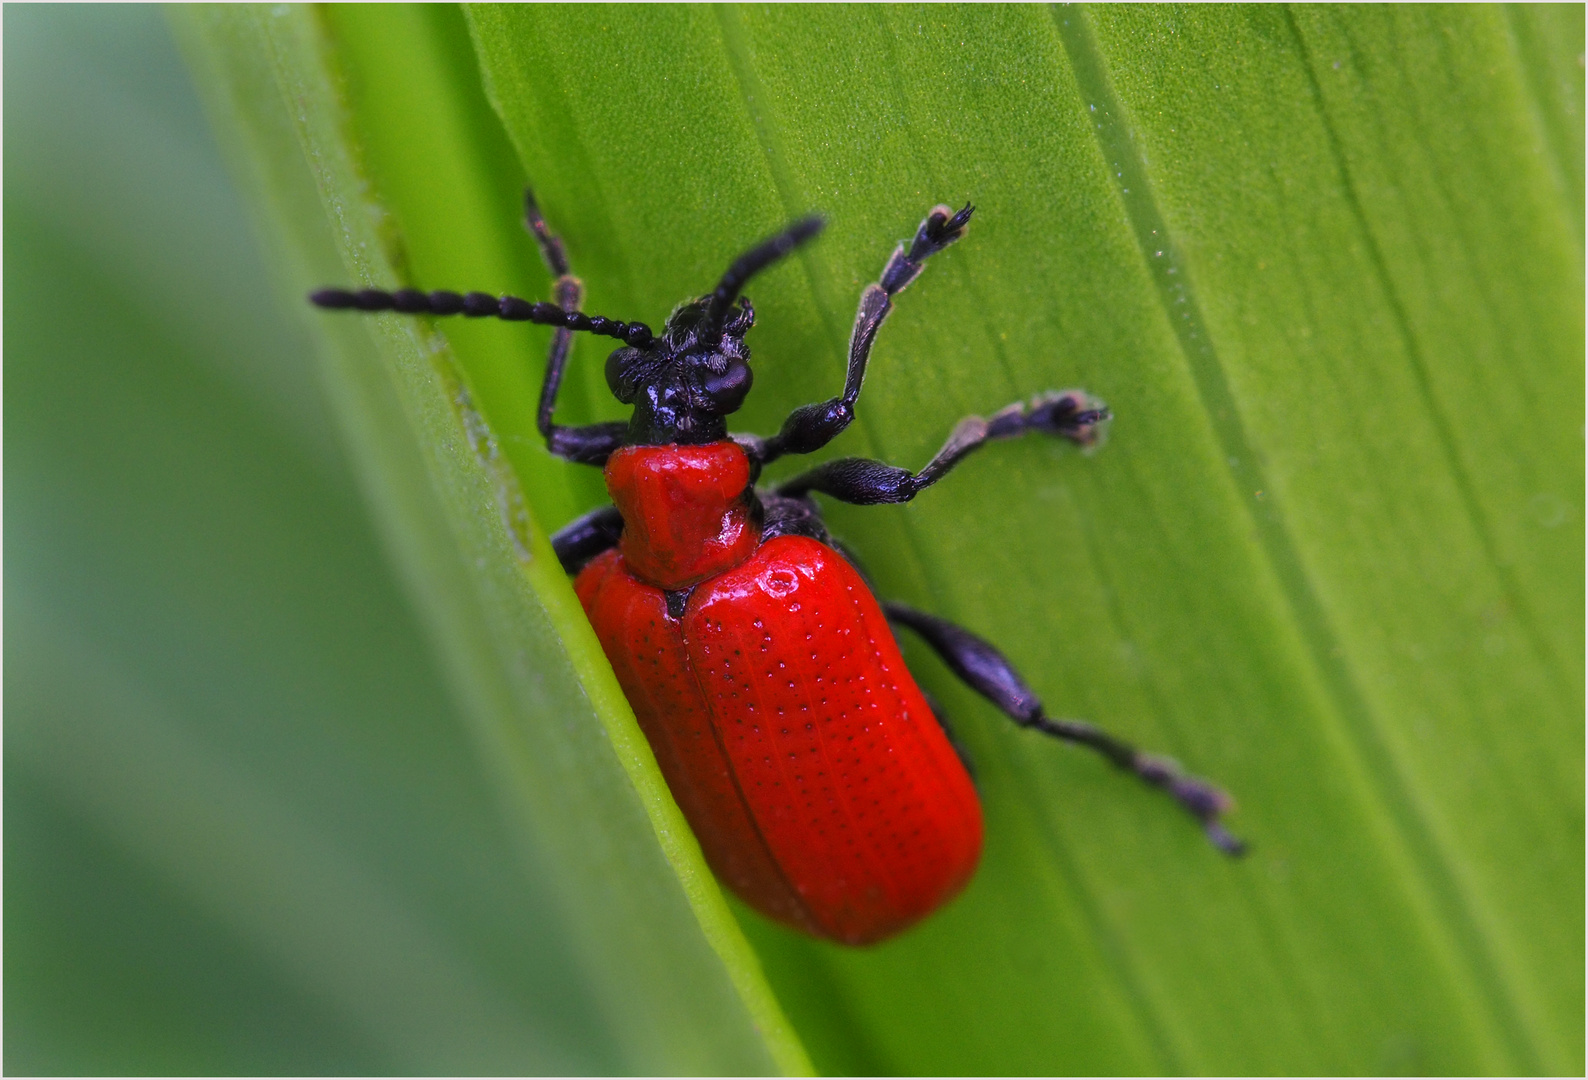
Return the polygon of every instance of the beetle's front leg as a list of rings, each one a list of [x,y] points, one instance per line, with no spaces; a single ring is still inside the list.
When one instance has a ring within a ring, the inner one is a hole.
[[[788,497],[803,497],[814,490],[846,502],[859,505],[909,502],[922,490],[936,483],[964,458],[990,441],[1012,438],[1033,430],[1061,436],[1086,447],[1095,444],[1100,435],[1100,425],[1112,416],[1104,404],[1079,389],[1040,396],[1029,403],[1017,402],[986,418],[972,416],[960,421],[938,453],[917,473],[868,459],[846,458],[829,461],[780,485],[777,492]]]
[[[553,424],[553,415],[560,386],[571,349],[573,330],[567,326],[555,329],[549,352],[537,412],[537,427],[551,453],[571,462],[601,466],[622,443],[628,424],[615,422],[573,427]],[[525,188],[525,225],[537,242],[544,260],[555,278],[553,293],[558,306],[565,312],[578,312],[582,299],[582,283],[572,275],[564,246],[559,238],[550,232],[530,189]]]
[[[590,512],[576,519],[552,535],[551,543],[562,567],[570,575],[577,574],[588,563],[619,543],[623,528],[623,521],[616,507],[608,505]]]
[[[969,203],[957,212],[946,206],[936,206],[922,223],[908,247],[902,242],[893,253],[878,282],[866,287],[862,294],[850,342],[848,366],[843,394],[830,400],[801,407],[789,415],[778,434],[768,439],[743,440],[754,464],[763,465],[785,454],[807,454],[821,448],[847,428],[854,418],[854,407],[862,386],[874,338],[892,307],[892,297],[903,291],[921,273],[926,259],[961,238],[974,209]]]

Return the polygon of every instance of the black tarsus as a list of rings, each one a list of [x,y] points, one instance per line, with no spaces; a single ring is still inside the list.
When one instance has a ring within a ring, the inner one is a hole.
[[[786,454],[807,454],[821,448],[847,428],[854,418],[854,407],[862,387],[870,351],[877,332],[892,307],[892,297],[905,289],[921,273],[926,259],[961,238],[975,208],[968,203],[958,213],[943,205],[936,206],[923,220],[908,247],[900,242],[885,266],[878,283],[867,286],[862,293],[851,338],[844,390],[842,396],[800,407],[788,416],[778,434],[752,445],[752,459],[762,466]]]
[[[570,276],[571,272],[563,242],[549,230],[531,188],[526,187],[524,193],[525,226],[535,238],[541,250],[544,259],[553,275],[559,278]]]
[[[817,490],[847,503],[866,505],[907,502],[945,476],[958,463],[988,442],[1011,438],[1033,431],[1061,436],[1085,446],[1093,445],[1100,436],[1100,425],[1112,416],[1104,405],[1079,389],[1042,395],[1027,403],[1018,401],[987,418],[971,416],[959,422],[943,446],[919,473],[865,458],[838,458],[808,471],[777,487],[779,494],[799,498]]]
[[[825,226],[825,220],[819,215],[812,214],[797,220],[782,231],[764,240],[737,258],[723,276],[711,295],[705,318],[706,325],[715,328],[720,328],[747,281],[761,270],[789,254],[797,247],[818,235]]]
[[[1201,823],[1210,842],[1232,857],[1244,854],[1247,846],[1225,829],[1220,816],[1234,808],[1233,799],[1211,783],[1189,775],[1170,759],[1146,753],[1084,722],[1048,717],[1041,702],[1005,656],[988,642],[962,627],[903,605],[885,602],[882,606],[888,619],[917,633],[960,679],[1023,727],[1087,747],[1151,785],[1165,791]]]

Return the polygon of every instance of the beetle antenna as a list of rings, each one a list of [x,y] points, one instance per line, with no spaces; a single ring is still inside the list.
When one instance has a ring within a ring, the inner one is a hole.
[[[633,347],[646,347],[655,336],[645,323],[625,322],[563,309],[555,304],[529,301],[509,295],[498,297],[482,292],[463,294],[441,290],[428,293],[413,289],[401,289],[389,292],[373,288],[354,291],[327,287],[310,294],[309,300],[318,307],[334,310],[357,310],[363,312],[393,311],[406,314],[461,315],[473,318],[493,317],[508,321],[521,321],[582,331],[618,339]]]
[[[761,270],[792,252],[795,248],[819,234],[825,225],[825,219],[818,215],[812,214],[798,220],[779,233],[763,241],[739,257],[723,276],[710,298],[705,320],[706,324],[713,328],[721,327],[731,306],[749,279]]]

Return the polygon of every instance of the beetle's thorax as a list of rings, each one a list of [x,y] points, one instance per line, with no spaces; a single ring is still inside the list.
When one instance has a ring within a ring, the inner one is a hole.
[[[608,490],[625,523],[620,548],[632,574],[665,590],[684,589],[741,563],[755,551],[761,537],[750,488],[751,468],[744,450],[735,443],[727,440],[695,445],[626,446],[609,457],[604,473]]]

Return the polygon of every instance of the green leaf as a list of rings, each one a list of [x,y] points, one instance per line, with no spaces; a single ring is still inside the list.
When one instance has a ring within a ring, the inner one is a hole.
[[[724,9],[572,10],[480,7],[470,17],[491,95],[600,312],[655,319],[749,239],[812,207],[832,218],[823,242],[756,288],[758,386],[745,426],[768,431],[789,406],[833,393],[853,296],[931,203],[971,198],[981,207],[969,240],[932,265],[881,336],[857,431],[832,451],[922,463],[956,417],[1056,386],[1084,384],[1116,408],[1112,442],[1089,461],[1036,442],[989,451],[907,510],[833,512],[834,522],[875,569],[881,590],[958,619],[1006,646],[1051,703],[1178,756],[1237,792],[1256,855],[1223,865],[1162,805],[1081,757],[1011,730],[924,662],[977,759],[990,822],[986,864],[964,900],[916,934],[867,954],[812,946],[765,927],[754,933],[817,1061],[837,1070],[1008,1072],[1574,1071],[1581,1063],[1582,465],[1581,153],[1560,140],[1581,110],[1581,17],[1490,11]]]
[[[444,339],[410,320],[394,317],[370,324],[327,318],[329,382],[387,532],[464,701],[489,778],[497,783],[511,829],[557,871],[552,886],[630,1067],[678,1072],[809,1068],[670,798],[545,536],[529,513],[517,478]],[[380,13],[381,38],[345,34],[356,13],[271,8],[206,10],[182,15],[198,74],[224,127],[235,133],[258,198],[272,205],[298,287],[350,275],[358,281],[390,280],[425,255],[425,234],[404,232],[399,195],[391,217],[373,193],[409,180],[400,170],[381,169],[381,112],[366,109],[366,61],[401,55],[410,90],[433,93],[436,114],[405,117],[404,133],[417,151],[448,151],[457,100],[456,55],[434,15],[416,8]],[[459,175],[442,195],[460,227],[473,186]],[[422,160],[433,198],[436,157]]]
[[[437,821],[479,780],[449,838],[482,828],[494,792],[499,845],[520,867],[472,906],[413,906],[428,932],[486,943],[580,989],[561,1014],[529,992],[475,1010],[419,962],[364,985],[282,926],[360,926],[438,872],[479,873],[439,842],[390,869],[396,890],[310,889],[333,861],[312,831],[274,812],[220,814],[201,842],[153,812],[112,824],[166,785],[226,808],[227,770],[181,763],[167,725],[131,724],[140,771],[95,748],[116,724],[13,722],[7,791],[45,789],[244,938],[336,1017],[351,1006],[384,1068],[750,1071],[771,1068],[857,1073],[1581,1073],[1583,1066],[1583,19],[1582,8],[490,7],[183,10],[177,22],[291,296],[332,280],[546,294],[547,276],[517,223],[519,188],[529,179],[587,288],[587,310],[657,325],[674,302],[705,289],[744,245],[812,208],[830,218],[822,239],[754,283],[756,380],[740,426],[760,433],[839,387],[855,297],[933,203],[975,201],[968,239],[935,259],[881,332],[855,426],[827,451],[920,467],[957,419],[1049,389],[1084,385],[1115,410],[1109,443],[1090,456],[1038,439],[992,446],[909,507],[831,508],[829,523],[865,560],[881,592],[961,622],[1005,648],[1056,713],[1085,717],[1220,782],[1240,799],[1231,826],[1255,845],[1245,861],[1222,860],[1170,804],[1084,754],[1015,729],[913,645],[907,655],[975,758],[988,821],[985,863],[965,894],[917,930],[865,952],[808,941],[721,901],[548,551],[544,533],[603,498],[599,475],[551,460],[534,433],[544,331],[498,324],[314,317],[331,398],[365,490],[457,700],[466,737],[392,732],[386,752],[417,763],[446,744],[451,778],[426,804]],[[250,876],[207,870],[224,838],[257,852],[303,849],[283,865],[297,920],[247,919]],[[67,694],[78,639],[60,632],[33,666],[23,719],[118,685],[114,671]],[[578,342],[559,415],[569,421],[620,417],[601,379],[603,344]],[[533,909],[556,948],[518,949],[493,908],[510,878],[546,892]],[[492,1053],[450,1057],[434,1033],[481,1015]],[[321,766],[331,776],[384,745],[373,724]],[[372,1067],[320,1036],[329,1067]],[[30,424],[42,477],[50,423]]]
[[[297,288],[287,309],[273,302],[270,278],[159,9],[35,7],[6,16],[6,400],[6,1068],[26,1074],[358,1074],[482,1072],[611,1072],[636,1067],[570,941],[547,862],[509,825],[419,622],[388,565],[327,411]]]

